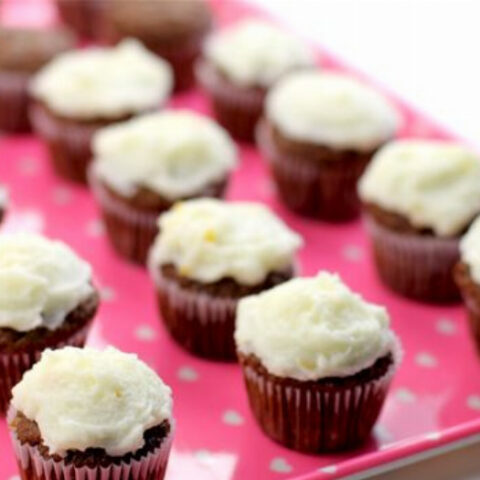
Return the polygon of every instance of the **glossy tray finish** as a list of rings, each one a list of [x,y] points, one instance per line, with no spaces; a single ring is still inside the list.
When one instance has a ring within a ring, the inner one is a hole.
[[[66,241],[93,264],[97,282],[102,291],[103,303],[88,343],[96,346],[115,345],[123,350],[136,352],[158,372],[173,388],[178,429],[167,476],[167,480],[230,480],[294,478],[299,479],[333,479],[367,470],[469,438],[480,433],[480,366],[469,338],[463,307],[438,307],[418,304],[395,296],[381,285],[373,267],[368,241],[360,220],[349,224],[333,225],[303,219],[289,212],[277,199],[264,162],[253,148],[240,145],[241,163],[228,190],[228,198],[260,201],[269,205],[293,228],[304,236],[306,244],[300,255],[301,271],[308,276],[322,269],[339,272],[345,281],[369,300],[387,305],[404,346],[405,358],[393,384],[390,395],[371,441],[362,449],[337,455],[312,456],[295,453],[273,443],[261,433],[250,414],[239,368],[235,365],[217,364],[197,359],[184,352],[169,339],[157,315],[152,284],[145,270],[118,259],[107,242],[97,209],[88,191],[62,181],[54,176],[43,146],[31,136],[5,137],[0,138],[0,181],[9,185],[12,205],[2,232],[23,230],[38,231]],[[428,138],[448,138],[449,134],[401,102],[394,99],[403,114],[405,124],[400,135]],[[0,420],[0,479],[6,480],[16,479],[16,468],[4,420]],[[8,0],[4,7],[4,19],[26,18],[26,4],[42,5],[42,19],[50,19],[48,4],[42,0]],[[242,3],[216,1],[214,5],[221,24],[255,11]],[[208,104],[198,91],[174,99],[171,106],[193,108],[208,114]],[[346,70],[335,58],[322,51],[323,68]]]

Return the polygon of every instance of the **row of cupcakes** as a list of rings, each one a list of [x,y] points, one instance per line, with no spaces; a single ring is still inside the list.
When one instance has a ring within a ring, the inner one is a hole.
[[[146,480],[163,478],[174,429],[171,392],[152,371],[132,355],[123,354],[111,348],[103,352],[81,348],[98,302],[90,267],[65,245],[34,235],[6,235],[0,238],[0,278],[2,285],[1,319],[9,325],[0,327],[4,388],[9,385],[13,392],[8,420],[22,476],[44,478],[52,468],[59,474],[69,473],[90,478],[102,472],[104,480],[113,480],[119,471],[133,480],[141,473]],[[248,295],[240,300],[236,315],[235,340],[251,407],[260,426],[268,436],[290,448],[311,453],[334,451],[357,446],[366,441],[383,405],[390,382],[401,358],[399,343],[389,326],[388,314],[384,308],[368,303],[347,288],[336,275],[323,272],[312,278],[280,279],[281,285]],[[277,232],[284,242],[296,240],[278,222],[260,206],[237,204],[237,230],[250,215],[253,223],[263,219],[267,233]],[[253,262],[235,264],[232,253],[224,252],[230,266],[248,282],[262,274]],[[205,250],[195,270],[211,277],[221,264],[205,266]],[[260,248],[255,254],[264,257],[263,269],[278,256]],[[208,304],[216,301],[193,288],[189,294]],[[152,252],[153,264],[162,257],[162,247]],[[17,362],[18,358],[29,359],[30,366]],[[202,230],[211,238],[208,222]],[[207,322],[210,314],[207,307],[203,320]],[[173,251],[167,249],[168,266]],[[246,237],[255,229],[244,228]],[[363,402],[354,401],[360,391]],[[179,297],[176,303],[184,303],[189,300]],[[12,379],[22,366],[26,370]],[[222,329],[220,316],[216,329]],[[197,200],[193,204],[215,201]]]

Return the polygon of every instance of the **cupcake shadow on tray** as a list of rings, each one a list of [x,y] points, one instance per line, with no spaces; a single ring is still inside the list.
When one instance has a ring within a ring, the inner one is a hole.
[[[353,221],[363,212],[380,280],[393,291],[421,302],[466,301],[473,336],[480,345],[480,224],[480,159],[461,144],[423,140],[393,140],[402,122],[393,104],[370,86],[345,74],[320,69],[311,50],[291,35],[265,21],[247,19],[213,33],[214,16],[204,2],[135,2],[87,0],[57,1],[62,18],[81,36],[111,44],[72,50],[74,37],[67,33],[0,29],[0,127],[12,133],[28,129],[28,110],[35,134],[45,142],[54,170],[62,179],[87,184],[102,215],[108,239],[120,259],[144,266],[157,296],[159,317],[173,340],[187,352],[208,360],[240,363],[252,414],[267,437],[291,449],[315,454],[354,448],[368,441],[402,357],[400,341],[392,331],[387,308],[370,303],[348,288],[335,273],[321,271],[314,277],[298,277],[296,256],[304,240],[263,204],[222,201],[234,168],[241,168],[233,138],[255,143],[267,164],[281,200],[293,213],[335,227],[337,222]],[[82,348],[99,302],[90,266],[63,243],[32,234],[0,235],[0,411],[6,413],[22,477],[50,480],[52,469],[60,475],[103,475],[101,480],[128,479],[158,480],[163,478],[174,433],[171,390],[137,357],[110,348],[103,351]],[[165,108],[173,91],[190,88],[197,78],[219,123],[195,112]],[[8,209],[7,195],[0,188],[0,219]]]

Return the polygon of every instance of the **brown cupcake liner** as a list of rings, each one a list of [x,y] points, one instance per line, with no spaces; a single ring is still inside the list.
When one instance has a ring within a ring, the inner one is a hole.
[[[158,232],[157,220],[162,211],[155,212],[143,211],[127,205],[114,198],[96,177],[91,167],[88,172],[89,183],[93,194],[100,208],[108,237],[115,251],[121,256],[133,262],[143,265],[145,265],[149,250]]]
[[[470,269],[466,263],[458,262],[454,269],[454,276],[456,283],[458,286],[466,308],[468,316],[469,329],[477,351],[478,355],[480,355],[480,286],[473,279],[470,274]]]
[[[269,130],[264,121],[260,121],[257,128],[256,136],[259,149],[270,165],[271,170],[280,197],[289,208],[302,215],[328,221],[337,222],[352,220],[360,214],[360,203],[357,192],[357,183],[369,161],[368,157],[348,158],[344,161],[337,159],[329,161],[319,161],[292,155],[288,156],[278,151],[273,142]]]
[[[273,440],[289,448],[306,453],[319,453],[340,451],[359,446],[367,441],[382,409],[393,376],[401,357],[400,347],[398,341],[393,353],[393,362],[382,376],[368,381],[351,382],[345,385],[325,384],[313,382],[303,382],[292,379],[277,377],[268,373],[264,367],[259,368],[250,361],[250,357],[239,353],[239,359],[242,366],[250,407],[257,422],[266,435]]]
[[[375,262],[379,274],[383,282],[393,290],[407,297],[423,301],[439,303],[454,302],[460,299],[459,290],[455,283],[452,270],[459,259],[459,240],[455,238],[440,238],[429,235],[413,234],[399,232],[383,227],[373,217],[366,215],[366,222],[372,243]]]
[[[162,442],[160,446],[138,459],[134,458],[113,462],[109,465],[83,466],[76,466],[62,459],[42,456],[37,447],[21,443],[15,433],[11,431],[12,442],[22,480],[32,479],[39,480],[163,480],[166,471],[173,438],[173,427],[169,434]],[[12,407],[8,415],[9,419],[14,419],[16,412]]]
[[[257,88],[241,88],[237,87],[221,77],[216,70],[204,61],[199,61],[196,67],[196,74],[197,80],[201,86],[206,92],[210,98],[213,111],[219,123],[237,139],[248,142],[253,142],[255,137],[255,128],[262,114],[264,101],[266,93]]]
[[[152,264],[150,268],[151,274],[156,286],[158,306],[164,324],[174,340],[184,348],[195,355],[212,360],[236,361],[236,349],[233,336],[234,332],[237,300],[232,298],[215,297],[204,292],[186,290],[176,282],[164,276],[158,267]]]
[[[29,96],[28,93],[28,82],[31,75],[24,73],[0,72],[0,130],[12,133],[28,133],[31,129],[28,113]]]
[[[31,108],[30,113],[30,117],[34,130],[45,142],[48,148],[54,169],[58,175],[66,179],[79,183],[86,184],[87,180],[87,168],[92,158],[91,143],[93,136],[99,127],[97,125],[83,124],[79,122],[63,121],[53,115],[45,108],[38,104],[34,104]]]
[[[40,359],[43,349],[11,353],[0,353],[0,415],[6,415],[11,397],[11,390],[22,378],[24,373],[28,370]],[[61,348],[67,346],[83,347],[85,345],[89,329],[89,324],[87,326],[78,331],[69,338],[58,344],[53,348]]]
[[[104,22],[104,10],[107,8],[108,0],[57,0],[56,3],[61,19],[80,36],[86,39],[103,40]]]

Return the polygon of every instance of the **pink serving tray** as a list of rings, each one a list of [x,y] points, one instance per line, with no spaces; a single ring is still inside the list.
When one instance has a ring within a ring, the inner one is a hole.
[[[332,225],[303,219],[287,211],[277,199],[264,162],[254,148],[240,146],[241,164],[234,176],[228,195],[229,199],[255,200],[266,203],[305,237],[306,245],[300,255],[302,274],[311,275],[322,269],[339,272],[345,281],[369,300],[386,305],[391,313],[394,327],[403,341],[405,357],[371,441],[362,449],[337,455],[312,456],[295,453],[273,443],[261,433],[250,413],[240,371],[237,366],[199,360],[181,350],[168,337],[157,316],[152,285],[146,271],[117,258],[107,242],[97,209],[88,191],[64,182],[53,175],[44,147],[34,137],[2,137],[0,141],[0,180],[9,186],[12,205],[3,231],[41,231],[52,237],[63,239],[93,264],[97,281],[102,291],[103,303],[88,343],[101,347],[111,343],[124,350],[135,352],[153,367],[173,389],[178,428],[168,473],[167,480],[247,480],[288,478],[303,479],[332,479],[395,465],[407,458],[426,456],[475,439],[480,433],[480,367],[469,337],[463,308],[426,306],[397,297],[382,286],[374,270],[367,239],[361,221],[343,225]],[[3,13],[5,21],[15,22],[19,17],[37,22],[52,20],[52,9],[47,0],[7,0]],[[430,138],[451,138],[448,133],[397,99],[393,99],[403,114],[406,123],[400,135]],[[4,420],[0,424],[0,479],[5,480],[16,479],[16,467]],[[219,25],[256,12],[252,7],[232,1],[213,0]],[[209,114],[208,104],[198,91],[174,98],[172,107],[187,107]],[[325,69],[349,70],[329,54],[322,51],[322,63]]]

